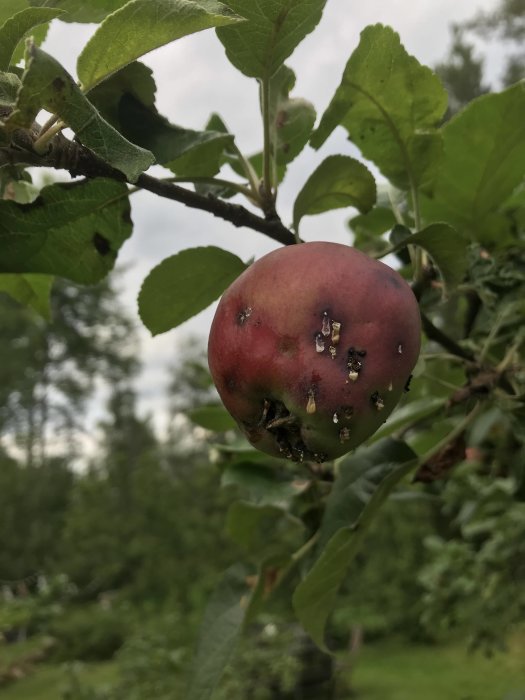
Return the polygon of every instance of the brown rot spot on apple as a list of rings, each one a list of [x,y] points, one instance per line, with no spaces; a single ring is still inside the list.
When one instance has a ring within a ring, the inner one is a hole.
[[[261,417],[257,427],[264,429],[271,438],[279,455],[296,462],[301,462],[305,459],[316,462],[318,456],[307,448],[301,435],[299,419],[291,413],[283,402],[277,399],[263,399]],[[247,431],[248,438],[251,431]]]
[[[282,336],[278,341],[277,349],[279,353],[288,357],[291,358],[295,355],[298,349],[298,343],[297,339],[290,336]]]
[[[236,379],[232,376],[230,375],[224,378],[224,384],[227,390],[231,392],[235,391],[237,387]]]
[[[355,381],[358,379],[359,375],[363,368],[362,358],[366,355],[366,351],[361,350],[351,347],[347,353],[347,359],[348,377],[351,381]]]
[[[333,415],[333,422],[338,423],[341,421],[347,422],[353,417],[354,411],[352,406],[344,406],[336,410]]]
[[[372,403],[375,407],[377,411],[380,411],[384,409],[384,401],[379,392],[375,391],[371,396],[371,401]]]
[[[350,438],[350,431],[348,427],[343,427],[339,432],[339,438],[341,443],[343,443],[347,442]]]
[[[379,428],[401,398],[406,381],[415,366],[420,348],[421,322],[417,301],[408,284],[394,270],[348,246],[323,242],[286,246],[261,258],[244,271],[225,292],[218,306],[211,328],[208,352],[211,373],[223,402],[251,443],[264,453],[298,462],[321,462],[337,458],[358,446]],[[241,327],[242,343],[232,328],[232,320]]]
[[[352,406],[345,406],[340,410],[340,414],[344,417],[345,420],[349,420],[353,417],[354,413],[354,410]]]
[[[250,307],[246,307],[239,311],[236,316],[236,321],[238,325],[242,326],[246,323],[247,319],[251,316],[252,312],[252,308]]]

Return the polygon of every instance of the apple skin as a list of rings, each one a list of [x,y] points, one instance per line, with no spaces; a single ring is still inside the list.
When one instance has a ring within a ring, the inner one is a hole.
[[[266,255],[254,263],[234,281],[221,298],[210,331],[208,357],[211,374],[223,403],[253,446],[268,454],[293,460],[323,462],[345,454],[363,442],[378,429],[395,407],[408,383],[420,350],[421,322],[418,304],[410,287],[395,270],[349,246],[327,242],[311,242],[281,248]]]

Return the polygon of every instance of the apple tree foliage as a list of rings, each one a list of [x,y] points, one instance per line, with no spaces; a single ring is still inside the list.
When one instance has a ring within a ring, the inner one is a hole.
[[[312,103],[294,93],[295,75],[285,62],[320,21],[326,0],[129,0],[2,0],[0,18],[0,290],[46,316],[54,276],[92,285],[108,275],[124,242],[133,234],[131,197],[141,189],[217,216],[237,227],[251,228],[286,246],[300,243],[302,218],[338,208],[354,208],[349,223],[349,242],[373,257],[388,258],[411,283],[423,316],[424,346],[411,388],[400,407],[367,444],[332,464],[290,466],[260,455],[234,435],[232,420],[219,405],[203,406],[191,415],[196,424],[229,436],[218,448],[225,486],[238,488],[239,499],[230,510],[225,527],[246,552],[245,566],[230,569],[209,604],[187,696],[191,700],[209,699],[245,627],[279,596],[287,598],[296,617],[322,650],[328,648],[325,631],[340,588],[379,508],[389,498],[423,498],[431,493],[450,523],[428,543],[436,557],[421,577],[428,601],[427,620],[435,626],[464,624],[469,632],[494,639],[523,617],[525,570],[525,370],[523,362],[525,302],[525,84],[519,81],[498,93],[482,94],[449,119],[447,94],[438,76],[406,51],[394,29],[378,24],[364,28],[343,70],[339,87],[319,119]],[[212,113],[204,131],[172,123],[156,108],[154,75],[140,59],[149,51],[202,30],[214,30],[232,66],[260,84],[261,146],[257,154],[243,154],[220,115]],[[163,261],[145,280],[138,299],[139,317],[154,335],[174,328],[212,303],[249,264],[210,242],[209,247],[189,248]],[[305,147],[319,149],[337,127],[346,131],[349,141],[346,152],[325,158],[297,192],[290,227],[280,220],[276,195],[289,165]],[[49,21],[98,23],[95,32],[81,51],[74,76],[40,46]],[[34,190],[28,168],[49,167],[69,171],[73,179]],[[147,174],[153,164],[164,166],[166,178]]]

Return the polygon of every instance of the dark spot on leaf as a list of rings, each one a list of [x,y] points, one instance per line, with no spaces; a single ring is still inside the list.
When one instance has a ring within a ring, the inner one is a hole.
[[[130,210],[128,207],[122,212],[121,218],[123,222],[127,224],[131,224],[132,220]]]
[[[276,128],[279,129],[283,127],[288,120],[288,114],[285,110],[281,110],[277,115],[276,120]]]
[[[100,255],[104,257],[111,252],[111,248],[110,243],[107,238],[101,235],[100,233],[96,232],[93,237],[92,241],[95,248]]]
[[[65,87],[65,81],[63,80],[59,77],[58,77],[53,80],[52,85],[53,89],[58,92],[62,91]]]

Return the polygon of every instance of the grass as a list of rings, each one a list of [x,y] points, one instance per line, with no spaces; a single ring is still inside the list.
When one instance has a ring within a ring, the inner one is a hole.
[[[513,639],[508,652],[488,659],[480,654],[469,654],[464,647],[451,645],[444,647],[415,645],[411,646],[394,641],[365,645],[359,656],[352,679],[356,700],[525,700],[525,635]],[[0,700],[61,700],[62,692],[67,680],[65,666],[61,664],[42,664],[28,677],[0,689]],[[112,662],[80,665],[80,677],[92,687],[101,687],[116,680],[117,666]],[[0,650],[0,662],[6,663],[3,646]],[[344,696],[340,700],[350,700]]]
[[[67,673],[64,665],[42,664],[35,672],[25,678],[4,687],[0,687],[0,700],[61,700],[63,691],[67,681]],[[100,687],[112,683],[116,678],[116,666],[113,662],[106,663],[88,664],[79,667],[79,677],[94,687]]]
[[[25,656],[29,655],[42,647],[42,639],[39,637],[35,637],[15,644],[7,644],[0,642],[0,672],[10,666],[10,664]]]
[[[525,700],[525,637],[518,637],[512,640],[508,653],[502,654],[489,658],[477,653],[469,653],[461,646],[434,647],[401,645],[391,642],[365,646],[360,654],[353,677],[353,687],[357,693],[356,697],[363,700]]]

